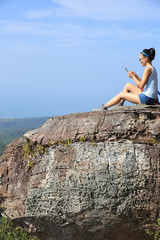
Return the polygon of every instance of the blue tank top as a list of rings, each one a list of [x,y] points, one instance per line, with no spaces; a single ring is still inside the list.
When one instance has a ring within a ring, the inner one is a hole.
[[[151,66],[148,67],[152,68],[152,73],[149,77],[147,82],[144,88],[143,94],[144,94],[149,97],[155,99],[157,98],[158,88],[158,81],[157,72],[155,68]]]

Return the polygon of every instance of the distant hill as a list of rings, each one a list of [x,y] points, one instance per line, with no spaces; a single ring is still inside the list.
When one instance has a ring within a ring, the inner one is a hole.
[[[13,141],[15,139],[22,136],[28,131],[39,127],[42,126],[49,117],[44,117],[40,118],[32,118],[14,119],[15,118],[11,119],[0,118],[0,154],[1,156],[6,145]]]

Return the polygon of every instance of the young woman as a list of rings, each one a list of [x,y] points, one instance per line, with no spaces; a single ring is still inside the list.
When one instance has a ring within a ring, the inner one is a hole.
[[[135,72],[131,71],[128,72],[129,76],[129,77],[133,79],[137,86],[133,84],[129,83],[126,84],[122,92],[121,92],[110,100],[110,101],[103,105],[97,109],[94,110],[98,111],[101,111],[106,110],[110,107],[115,105],[120,106],[122,106],[125,100],[126,100],[132,103],[138,104],[142,103],[144,104],[151,105],[156,104],[156,101],[158,97],[158,85],[157,74],[156,70],[152,65],[152,61],[155,57],[155,51],[154,47],[149,49],[145,49],[140,53],[139,60],[141,63],[145,68],[142,78],[142,80]],[[143,87],[144,91],[142,92]]]

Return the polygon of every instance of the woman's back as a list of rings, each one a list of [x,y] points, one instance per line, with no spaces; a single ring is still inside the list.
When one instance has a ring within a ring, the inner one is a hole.
[[[149,77],[147,82],[144,88],[144,92],[143,93],[147,96],[153,99],[156,99],[157,97],[158,87],[158,83],[157,72],[155,68],[151,66],[148,67],[152,68],[152,73]]]

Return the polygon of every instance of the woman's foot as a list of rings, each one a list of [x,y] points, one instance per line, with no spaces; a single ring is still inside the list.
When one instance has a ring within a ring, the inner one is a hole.
[[[92,110],[93,111],[107,111],[107,107],[103,104],[101,106],[97,108]]]

